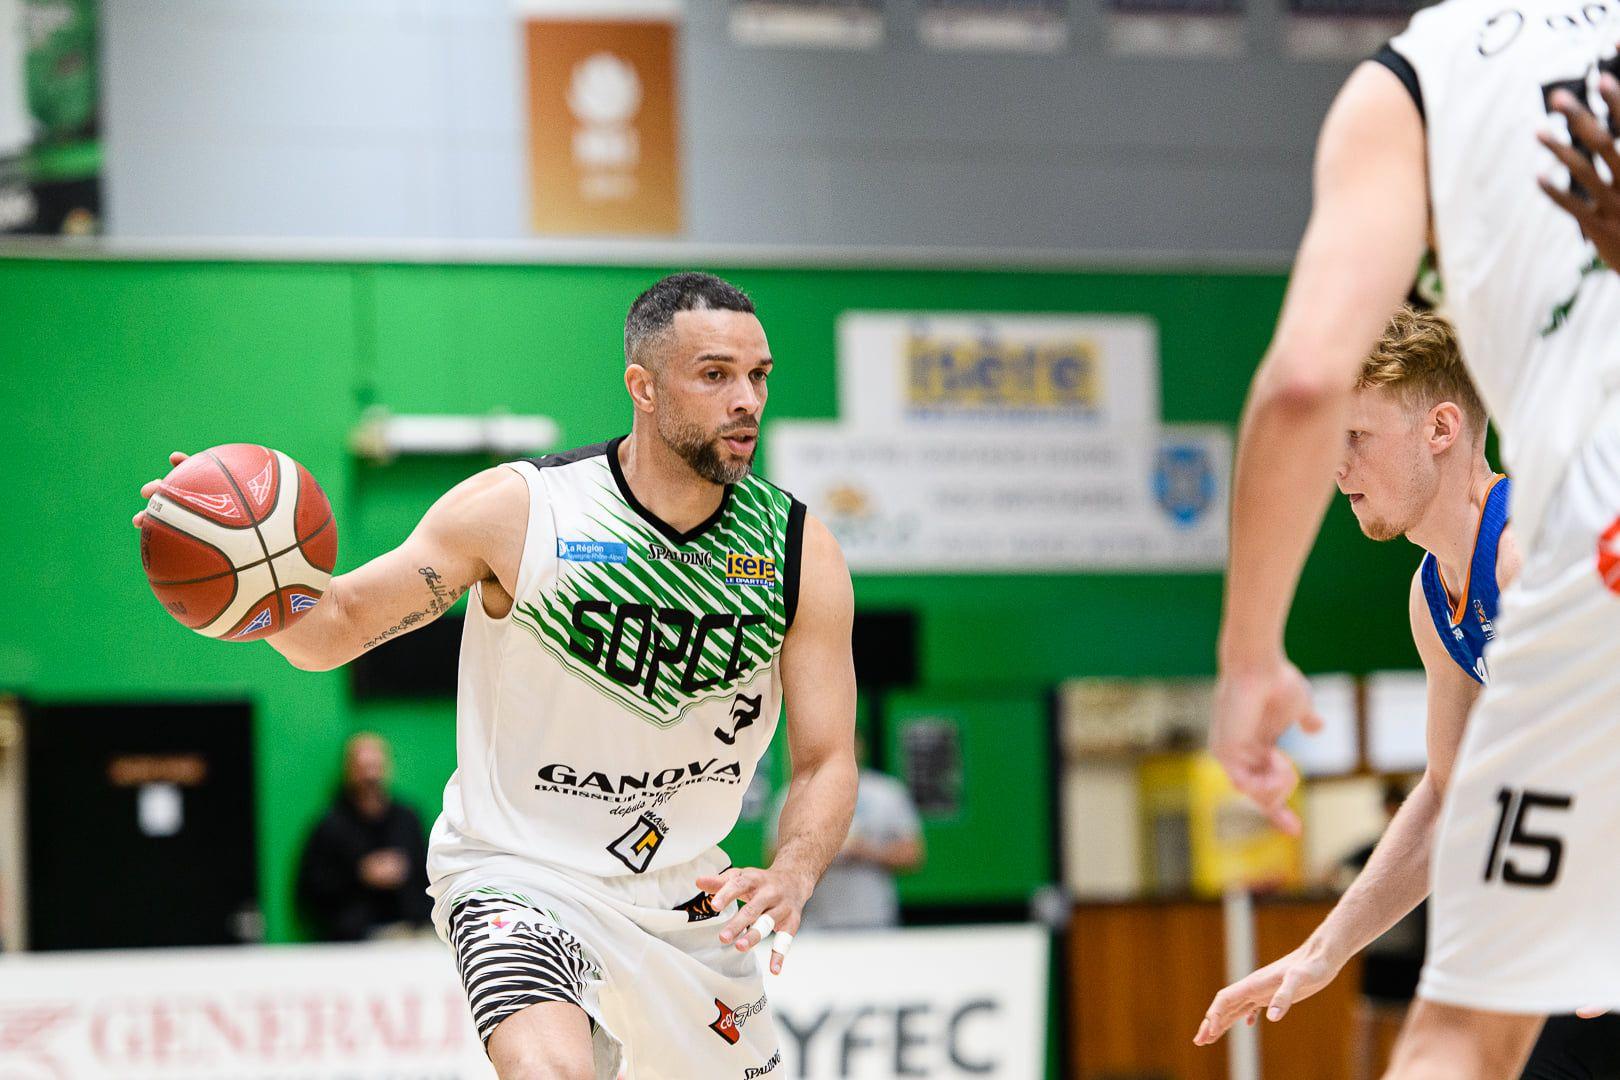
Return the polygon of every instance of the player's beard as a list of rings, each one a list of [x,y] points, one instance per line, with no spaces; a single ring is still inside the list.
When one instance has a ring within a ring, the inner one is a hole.
[[[1372,519],[1360,522],[1361,528],[1365,536],[1374,541],[1381,542],[1397,539],[1405,535],[1407,530],[1405,526],[1397,525],[1385,519]]]
[[[1392,540],[1405,536],[1413,527],[1417,526],[1426,509],[1434,499],[1438,488],[1437,477],[1426,472],[1420,463],[1414,462],[1406,482],[1401,503],[1401,517],[1364,518],[1359,521],[1363,533],[1370,539],[1381,542]]]
[[[757,433],[757,426],[733,424],[709,434],[695,423],[663,413],[658,413],[657,429],[662,441],[688,464],[699,476],[712,483],[726,485],[738,483],[750,473],[754,452],[753,448],[742,461],[729,460],[723,452],[720,440],[723,436],[742,433]]]

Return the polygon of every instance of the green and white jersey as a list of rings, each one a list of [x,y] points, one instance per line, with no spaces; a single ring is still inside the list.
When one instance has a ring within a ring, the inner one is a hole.
[[[429,872],[434,881],[502,853],[600,876],[634,874],[687,861],[716,845],[735,825],[744,792],[777,726],[782,698],[779,655],[796,606],[804,506],[758,477],[727,487],[715,515],[688,532],[678,532],[640,505],[626,483],[618,459],[618,441],[509,465],[527,480],[530,511],[512,611],[502,620],[488,618],[476,594],[468,604],[461,648],[457,705],[457,762],[430,845]]]

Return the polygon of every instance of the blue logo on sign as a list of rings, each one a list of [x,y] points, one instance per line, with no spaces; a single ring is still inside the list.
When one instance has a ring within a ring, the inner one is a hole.
[[[576,540],[566,540],[559,538],[557,544],[557,557],[564,561],[623,564],[628,561],[628,549],[626,543],[611,541]]]
[[[1167,443],[1159,448],[1156,457],[1153,482],[1155,497],[1160,506],[1178,527],[1189,528],[1195,526],[1214,503],[1216,495],[1216,478],[1213,460],[1206,446],[1187,443]]]
[[[294,593],[289,598],[291,612],[296,614],[312,608],[317,604],[318,598],[306,594]]]

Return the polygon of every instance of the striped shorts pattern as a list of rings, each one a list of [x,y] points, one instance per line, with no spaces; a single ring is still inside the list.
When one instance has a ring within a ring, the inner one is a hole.
[[[508,896],[476,894],[457,902],[448,919],[451,941],[478,1034],[486,1044],[499,1023],[515,1012],[538,1002],[567,1002],[584,1008],[586,980],[599,977],[596,966],[586,957],[578,940],[523,900]]]

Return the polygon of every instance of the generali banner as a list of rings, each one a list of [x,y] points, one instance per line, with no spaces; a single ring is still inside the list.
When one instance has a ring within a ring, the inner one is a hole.
[[[531,185],[531,221],[536,234],[678,234],[682,226],[676,59],[680,6],[670,0],[520,0],[526,53]]]
[[[495,1075],[477,1040],[449,951],[435,940],[394,943],[164,950],[11,956],[0,959],[0,1077],[10,1080],[406,1080],[487,1080]],[[984,1077],[1024,1080],[1043,1074],[1049,939],[1038,927],[1014,926],[865,934],[807,934],[796,947],[783,976],[766,978],[783,1054],[771,1072],[785,1077]]]

